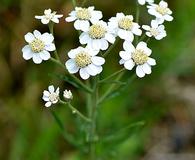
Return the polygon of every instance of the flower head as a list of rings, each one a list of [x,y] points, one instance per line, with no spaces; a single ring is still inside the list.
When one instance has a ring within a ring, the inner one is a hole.
[[[34,34],[30,33],[30,32],[25,35],[25,39],[28,44],[29,45],[24,46],[22,50],[23,54],[23,58],[26,60],[33,59],[34,63],[39,64],[43,61],[41,60],[48,60],[50,57],[50,53],[47,51],[53,51],[55,50],[55,46],[53,42],[54,38],[52,34],[46,33],[42,34],[38,31],[36,30],[32,33]]]
[[[73,74],[78,72],[79,70],[79,73],[82,79],[88,79],[90,76],[94,76],[102,72],[102,66],[105,62],[105,59],[101,57],[95,55],[99,54],[97,53],[99,52],[88,48],[79,47],[75,49],[72,49],[68,54],[69,58],[70,58],[65,64],[66,67],[69,72]]]
[[[73,96],[71,91],[69,90],[65,90],[63,93],[63,97],[66,98],[64,99],[68,101],[73,99]]]
[[[138,0],[138,3],[141,5],[145,5],[146,2],[150,3],[149,4],[154,2],[154,0]]]
[[[68,15],[70,16],[65,19],[68,23],[69,22],[75,21],[74,24],[75,29],[78,30],[86,31],[87,27],[88,29],[90,25],[89,21],[90,22],[94,23],[98,21],[102,18],[102,13],[103,12],[94,10],[94,6],[90,6],[92,7],[84,8],[80,7],[76,7],[74,11],[73,11]]]
[[[122,39],[129,41],[131,41],[132,42],[134,38],[134,34],[139,36],[143,33],[142,32],[139,25],[138,24],[138,23],[133,22],[133,16],[131,15],[125,15],[122,13],[118,13],[117,12],[116,17],[114,17],[110,18],[108,25],[110,29],[114,31],[114,33]]]
[[[91,48],[95,50],[106,50],[108,48],[109,44],[108,42],[113,43],[115,42],[115,37],[112,32],[113,31],[110,31],[107,25],[107,23],[101,20],[102,21],[100,21],[93,23],[92,24],[92,25],[87,28],[86,27],[86,32],[84,32],[80,35],[79,39],[81,44],[87,44],[88,48]]]
[[[168,7],[168,3],[162,0],[159,4],[149,4],[151,5],[147,6],[148,10],[148,13],[156,17],[156,21],[157,20],[159,24],[161,24],[165,21],[172,21],[173,19],[172,15],[171,17],[172,12]]]
[[[47,9],[44,11],[44,15],[40,16],[35,16],[36,19],[40,19],[43,24],[47,24],[51,21],[55,23],[59,23],[59,18],[63,17],[63,15],[57,15],[55,11],[53,12],[52,13],[51,9]]]
[[[137,76],[141,78],[145,76],[145,74],[151,74],[151,66],[152,66],[156,65],[156,61],[154,59],[149,57],[151,54],[152,53],[151,49],[148,48],[146,43],[144,42],[139,42],[135,49],[131,42],[125,41],[123,45],[125,51],[122,51],[119,53],[121,58],[122,58],[119,63],[122,64],[124,64],[124,67],[128,70],[132,70],[135,65],[136,65],[136,72]]]
[[[45,107],[49,107],[53,104],[56,104],[59,100],[59,86],[56,90],[56,92],[53,85],[51,85],[48,87],[48,91],[46,90],[44,90],[42,99],[46,102],[45,105]]]
[[[142,28],[147,31],[146,34],[148,37],[153,37],[158,40],[160,40],[165,37],[166,37],[166,33],[164,25],[159,25],[157,21],[153,20],[151,22],[151,27],[147,25],[143,25]]]

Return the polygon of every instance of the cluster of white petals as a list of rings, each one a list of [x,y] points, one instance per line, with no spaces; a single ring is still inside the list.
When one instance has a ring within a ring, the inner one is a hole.
[[[55,23],[59,23],[59,18],[63,17],[63,15],[57,15],[55,11],[53,13],[51,9],[47,9],[44,11],[44,15],[40,16],[35,16],[36,19],[40,19],[43,24],[47,24],[51,21]]]
[[[73,74],[79,72],[81,78],[86,80],[87,79],[91,76],[95,76],[100,73],[102,72],[102,66],[105,62],[105,59],[101,57],[97,56],[98,52],[97,50],[92,50],[91,48],[87,48],[79,47],[75,49],[72,49],[68,54],[69,58],[70,58],[65,64],[66,67],[69,72],[69,73]]]
[[[135,65],[136,67],[136,72],[137,76],[141,78],[143,77],[147,74],[151,74],[151,66],[152,66],[156,65],[156,61],[152,58],[148,57],[151,55],[152,51],[152,50],[148,48],[146,43],[144,42],[139,42],[137,46],[135,48],[130,42],[126,41],[125,41],[123,45],[123,47],[125,51],[121,51],[119,54],[121,58],[120,62],[119,63],[124,65],[124,67],[128,70],[132,70]]]
[[[170,15],[172,15],[172,11],[168,8],[168,3],[162,0],[159,4],[153,4],[153,3],[147,6],[148,10],[148,13],[156,17],[156,21],[157,20],[159,24],[161,24],[165,21],[172,21],[173,19],[174,18]]]
[[[42,34],[38,31],[36,29],[33,33],[33,34],[29,32],[24,37],[28,45],[25,45],[22,50],[23,54],[23,58],[26,60],[28,60],[32,58],[34,63],[39,64],[44,60],[46,61],[47,60],[51,57],[49,51],[53,51],[55,50],[55,46],[53,42],[54,38],[52,34],[46,33]]]
[[[153,37],[157,40],[161,40],[162,38],[166,37],[167,33],[166,35],[165,26],[163,25],[159,25],[157,21],[156,20],[152,20],[151,22],[151,26],[145,25],[142,26],[143,29],[147,31],[146,34],[148,37]]]
[[[133,16],[131,15],[125,15],[122,13],[118,13],[117,12],[116,17],[114,17],[110,18],[109,21],[108,25],[110,29],[113,32],[122,39],[124,40],[131,41],[131,43],[134,39],[134,35],[140,36],[142,33],[142,29],[141,31],[139,24],[134,22],[133,21]]]

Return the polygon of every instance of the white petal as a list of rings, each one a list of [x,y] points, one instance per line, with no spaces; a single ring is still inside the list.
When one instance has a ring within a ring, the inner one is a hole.
[[[47,15],[51,14],[51,9],[46,9],[45,11],[44,9],[44,14]]]
[[[48,100],[49,102],[49,97],[43,96],[42,99],[47,102]]]
[[[146,75],[145,74],[141,66],[137,66],[136,69],[136,73],[138,77],[142,78]]]
[[[120,29],[119,28],[118,35],[121,39],[123,39],[129,41],[131,41],[132,42],[134,38],[133,34],[129,31],[124,30]]]
[[[139,42],[136,48],[136,49],[140,50],[144,50],[147,46],[148,45],[144,42],[142,41],[140,42]]]
[[[142,65],[142,67],[143,71],[147,74],[151,74],[152,70],[151,72],[151,66],[146,63]]]
[[[24,46],[22,50],[23,54],[23,58],[26,60],[28,60],[32,58],[33,56],[33,54],[29,45],[25,45],[27,46]]]
[[[53,85],[50,85],[48,88],[48,89],[50,93],[54,93],[55,90]]]
[[[88,34],[84,32],[80,35],[79,39],[81,44],[87,44],[89,42],[90,38]]]
[[[132,30],[132,32],[136,35],[140,36],[142,34],[142,30],[137,27],[133,27]]]
[[[41,19],[46,16],[35,16],[35,19]]]
[[[131,58],[130,60],[129,60],[124,63],[124,67],[128,70],[132,70],[132,69],[135,65],[135,64]]]
[[[55,51],[56,49],[55,45],[52,43],[50,44],[45,46],[45,49],[48,51]]]
[[[39,53],[34,53],[33,56],[33,60],[35,64],[39,64],[43,61],[42,60],[40,56]]]
[[[89,78],[90,76],[88,73],[86,68],[81,68],[79,72],[79,73],[81,77],[81,78],[85,80]]]
[[[169,15],[165,15],[164,18],[166,21],[172,21],[173,19],[173,17]]]
[[[99,50],[102,46],[103,45],[105,45],[103,43],[105,42],[100,42],[102,41],[98,39],[94,39],[90,42],[92,42],[92,48],[96,50]],[[103,47],[104,47],[105,46],[103,46]]]
[[[43,33],[45,34],[42,34],[40,39],[46,44],[48,44],[52,43],[54,39],[53,35],[48,33]]]
[[[66,67],[69,73],[73,74],[78,72],[79,68],[76,64],[74,60],[75,59],[69,59],[65,64]]]
[[[29,32],[30,33],[28,33],[24,36],[26,41],[26,42],[31,43],[35,38],[33,34]]]
[[[51,102],[47,102],[45,105],[45,107],[50,107],[52,103]]]
[[[44,24],[48,24],[50,21],[51,20],[45,17],[44,16],[41,20],[42,23]]]
[[[111,43],[113,44],[114,43],[116,38],[111,34],[107,33],[105,36],[105,39]]]
[[[145,0],[138,0],[138,1],[140,5],[144,5],[145,4]]]
[[[49,97],[50,93],[46,90],[44,90],[43,95],[47,97]]]
[[[103,17],[103,16],[101,11],[94,11],[91,13],[91,17],[93,17],[89,20],[94,24],[95,23]]]
[[[105,59],[101,57],[95,56],[91,58],[92,62],[96,65],[98,66],[99,65],[103,65],[105,63]]]
[[[119,62],[120,65],[124,64],[125,62],[124,58],[123,60],[122,58]]]
[[[97,74],[100,74],[102,71],[103,70],[102,66],[96,66],[97,72]]]
[[[97,75],[98,71],[96,66],[92,64],[90,64],[90,65],[86,67],[86,69],[88,73],[88,74],[93,76]]]
[[[33,33],[36,38],[40,38],[41,37],[41,33],[37,30],[36,29]]]
[[[150,26],[146,25],[143,25],[142,28],[147,31],[150,30]]]
[[[72,59],[74,59],[78,53],[77,49],[73,49],[68,52],[68,57]]]
[[[82,22],[81,20],[81,24],[79,29],[82,31],[87,32],[89,30],[90,24],[88,21],[84,20]]]
[[[162,0],[159,4],[161,7],[166,8],[168,7],[168,3]]]
[[[59,19],[56,17],[55,17],[51,19],[54,23],[59,23]]]
[[[107,41],[104,39],[102,39],[101,41],[100,39],[101,47],[100,46],[101,50],[106,50],[107,49],[109,45]]]
[[[64,20],[67,22],[71,22],[77,19],[76,17],[72,16],[68,17]]]
[[[126,61],[131,59],[131,53],[123,51],[120,51],[119,53],[120,57]]]
[[[49,57],[51,57],[49,52],[47,51],[43,51],[40,53],[40,57],[44,60],[47,60],[51,58]]]
[[[123,44],[123,46],[124,50],[130,52],[131,53],[135,51],[135,47],[133,46],[132,42],[128,41],[125,41]]]
[[[147,63],[152,66],[156,65],[156,63],[155,59],[149,57]]]

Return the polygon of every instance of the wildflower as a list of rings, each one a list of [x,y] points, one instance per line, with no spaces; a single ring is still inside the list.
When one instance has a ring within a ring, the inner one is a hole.
[[[154,2],[154,0],[138,0],[138,3],[141,5],[145,5],[146,2],[150,3],[149,4]]]
[[[165,21],[172,21],[173,19],[172,15],[171,17],[172,12],[168,7],[168,3],[162,0],[159,4],[149,4],[151,5],[147,6],[148,10],[148,13],[156,17],[156,21],[157,20],[159,24],[161,24]]]
[[[65,100],[69,101],[69,100],[73,99],[73,96],[71,91],[69,90],[65,90],[63,93],[63,98],[64,96]]]
[[[65,64],[66,67],[69,72],[69,73],[73,74],[78,72],[78,70],[81,77],[81,78],[86,80],[87,79],[91,76],[94,76],[102,72],[102,66],[105,62],[105,59],[101,57],[97,56],[98,52],[97,50],[93,50],[88,48],[79,47],[75,49],[72,49],[68,54],[69,58],[70,58]]]
[[[65,19],[68,23],[69,22],[75,21],[74,24],[75,29],[78,30],[86,31],[87,27],[88,29],[90,25],[89,21],[90,22],[94,23],[98,21],[102,18],[102,13],[103,12],[94,10],[94,6],[92,6],[87,8],[76,7],[74,11],[73,11],[68,15],[70,16]]]
[[[143,25],[142,28],[147,31],[146,34],[148,37],[155,37],[155,39],[160,40],[165,37],[166,37],[166,33],[164,25],[159,25],[157,21],[153,20],[151,22],[151,27],[147,25]]]
[[[133,16],[131,15],[125,15],[122,13],[118,13],[117,12],[116,17],[114,17],[110,18],[108,25],[110,29],[114,30],[116,34],[117,35],[122,39],[129,41],[131,41],[132,42],[134,38],[134,34],[139,36],[143,33],[142,32],[139,25],[138,24],[138,23],[133,22]]]
[[[46,90],[44,90],[42,99],[46,102],[45,105],[45,107],[49,107],[53,104],[56,104],[59,100],[59,86],[56,90],[56,92],[53,85],[51,85],[48,87],[48,91]]]
[[[40,19],[43,24],[47,24],[51,21],[55,23],[59,23],[59,18],[63,17],[63,15],[57,15],[55,11],[53,12],[52,13],[51,9],[47,9],[44,11],[44,15],[40,16],[35,16],[36,19]]]
[[[48,33],[41,34],[39,31],[35,30],[32,35],[30,32],[25,35],[25,39],[27,43],[28,41],[28,45],[25,45],[22,50],[23,54],[23,58],[26,60],[33,59],[34,63],[39,64],[43,61],[41,60],[47,60],[51,57],[49,52],[47,51],[53,51],[55,50],[55,46],[54,43],[52,43],[54,39],[53,35]]]
[[[86,27],[86,32],[84,32],[80,35],[79,39],[81,44],[87,44],[88,48],[91,48],[95,50],[106,50],[108,48],[109,44],[108,42],[109,42],[113,44],[115,41],[115,37],[111,31],[109,29],[106,22],[105,22],[101,20],[101,21],[96,22],[92,24],[92,25],[87,28]]]
[[[123,47],[125,51],[122,51],[119,53],[121,58],[122,58],[119,63],[122,64],[124,64],[124,67],[128,70],[132,70],[135,65],[136,65],[136,72],[137,76],[141,78],[145,76],[145,74],[151,74],[151,66],[152,66],[156,65],[156,61],[154,59],[149,57],[151,54],[152,53],[151,49],[148,48],[146,43],[144,42],[139,42],[135,49],[135,47],[133,45],[127,41],[125,41],[123,45]]]

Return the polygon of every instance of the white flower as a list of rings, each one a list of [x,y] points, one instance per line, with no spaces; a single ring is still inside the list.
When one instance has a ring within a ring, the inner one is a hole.
[[[119,53],[121,58],[122,58],[119,63],[122,64],[124,64],[124,67],[128,70],[132,70],[135,65],[136,65],[136,72],[137,76],[141,78],[145,76],[145,74],[151,74],[151,66],[152,66],[156,65],[156,61],[152,58],[148,57],[151,55],[152,51],[152,50],[148,48],[146,43],[144,42],[139,42],[135,49],[131,42],[125,41],[123,45],[123,47],[125,51],[122,51]]]
[[[82,79],[87,79],[91,76],[94,76],[102,72],[102,69],[103,71],[101,64],[102,66],[105,62],[105,59],[101,57],[95,55],[99,54],[97,53],[99,52],[88,48],[79,47],[75,49],[72,49],[68,54],[69,58],[70,58],[65,64],[66,67],[69,72],[69,73],[73,74],[78,72],[79,70],[79,73]]]
[[[126,16],[122,13],[118,13],[117,12],[116,17],[114,17],[110,18],[108,25],[111,30],[114,30],[115,34],[119,36],[120,38],[125,40],[130,41],[132,42],[134,38],[134,36],[133,34],[140,36],[142,33],[142,32],[139,25],[138,24],[138,23],[133,22],[133,16],[131,15],[126,15]]]
[[[65,100],[69,100],[73,99],[73,96],[71,91],[69,90],[65,90],[63,93],[63,98],[64,96]]]
[[[154,2],[154,0],[138,0],[138,3],[141,5],[145,5],[146,2],[150,3],[149,4]]]
[[[23,54],[23,58],[26,60],[33,59],[34,63],[39,64],[43,61],[41,60],[47,60],[51,57],[49,52],[47,51],[54,51],[55,49],[55,45],[52,43],[54,39],[53,35],[48,33],[41,34],[39,31],[35,30],[33,33],[33,34],[29,32],[24,36],[26,41],[27,43],[28,41],[28,45],[24,46],[22,50]]]
[[[44,11],[44,15],[40,16],[35,16],[36,19],[41,19],[41,21],[43,24],[47,24],[51,21],[55,23],[59,23],[59,18],[63,17],[63,15],[57,15],[55,11],[53,12],[52,13],[51,9],[47,9]]]
[[[161,24],[165,21],[172,21],[173,19],[172,15],[171,17],[172,12],[168,7],[168,3],[164,1],[162,1],[158,4],[150,4],[150,6],[147,6],[148,10],[148,13],[156,17],[156,21],[157,20],[159,24]]]
[[[65,19],[68,23],[69,22],[75,21],[74,24],[75,29],[78,30],[86,31],[87,27],[88,29],[90,25],[89,21],[90,22],[94,23],[98,21],[102,18],[102,13],[103,12],[94,10],[94,6],[92,6],[87,8],[76,7],[74,11],[73,11],[68,15],[70,16]]]
[[[45,105],[45,107],[49,107],[53,104],[56,104],[59,100],[59,86],[56,90],[56,92],[53,85],[51,85],[48,87],[48,91],[46,90],[44,90],[42,99],[46,102]]]
[[[81,44],[87,44],[88,48],[91,48],[95,50],[106,50],[108,48],[109,44],[108,42],[112,43],[112,45],[115,41],[115,37],[112,32],[108,27],[106,22],[105,22],[101,20],[101,21],[96,22],[92,24],[92,25],[87,28],[86,27],[86,32],[84,32],[80,35],[79,39]]]
[[[159,25],[157,21],[153,20],[151,22],[151,27],[147,25],[143,25],[142,28],[147,31],[146,34],[148,37],[155,37],[155,39],[160,40],[165,37],[166,37],[166,33],[164,25]]]

